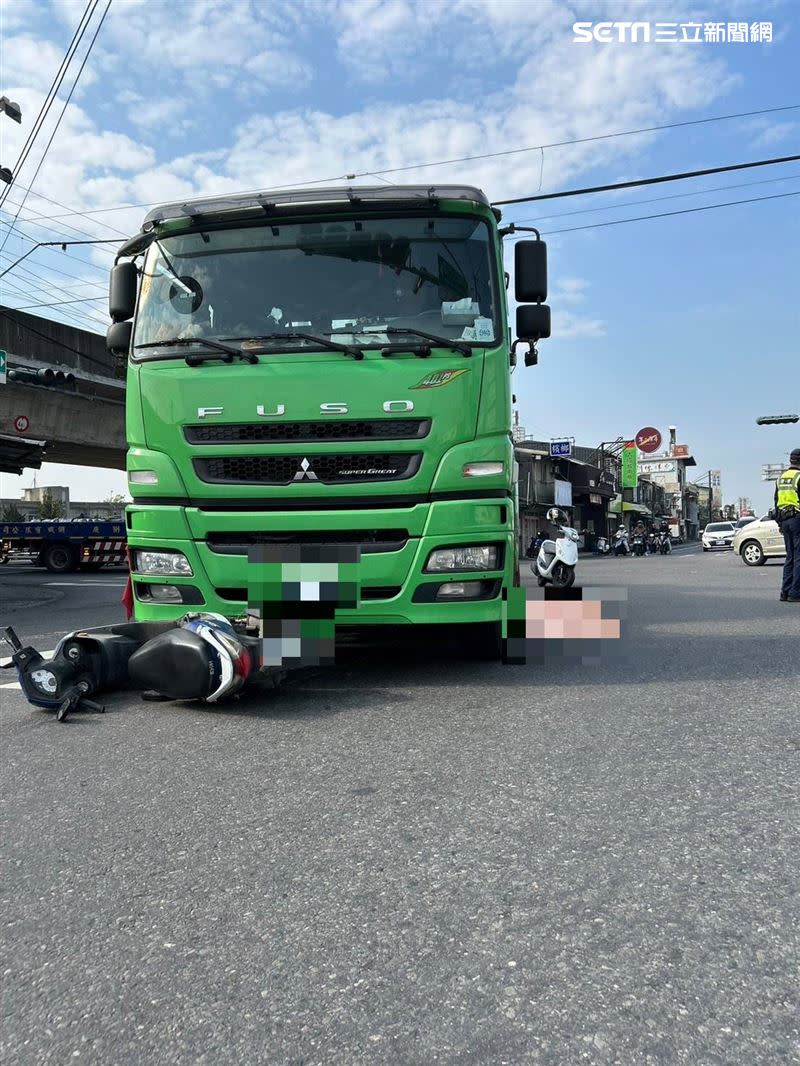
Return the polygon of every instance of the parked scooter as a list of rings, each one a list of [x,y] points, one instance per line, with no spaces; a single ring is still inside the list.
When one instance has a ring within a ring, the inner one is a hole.
[[[615,535],[614,546],[614,556],[626,556],[630,554],[630,548],[628,538],[628,529],[623,525],[618,528]]]
[[[608,555],[611,551],[611,545],[608,539],[603,536],[598,536],[595,546],[595,553],[601,555]]]
[[[557,508],[551,508],[547,513],[547,520],[558,525],[561,536],[554,540],[544,540],[536,559],[531,565],[531,571],[536,575],[540,588],[550,584],[557,588],[567,589],[574,583],[578,554],[579,535],[576,529],[559,524],[562,520],[566,521],[566,516]]]

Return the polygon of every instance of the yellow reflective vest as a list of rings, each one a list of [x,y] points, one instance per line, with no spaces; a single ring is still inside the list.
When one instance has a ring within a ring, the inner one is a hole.
[[[794,468],[788,468],[777,481],[775,493],[775,506],[779,513],[786,508],[794,508],[796,512],[800,514],[800,469]]]

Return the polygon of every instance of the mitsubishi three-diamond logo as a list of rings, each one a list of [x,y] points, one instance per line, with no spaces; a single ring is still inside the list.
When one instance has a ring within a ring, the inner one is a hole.
[[[316,474],[310,468],[310,464],[307,458],[303,458],[300,463],[298,470],[294,476],[293,481],[301,481],[305,479],[313,481],[318,480]]]

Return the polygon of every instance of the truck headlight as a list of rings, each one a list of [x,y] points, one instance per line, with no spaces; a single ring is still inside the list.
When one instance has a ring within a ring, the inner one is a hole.
[[[462,469],[463,476],[468,477],[482,477],[503,475],[505,467],[503,462],[474,462],[465,464]]]
[[[128,480],[129,484],[144,485],[156,485],[160,482],[157,472],[153,470],[138,470],[128,472]]]
[[[495,570],[498,565],[498,546],[488,545],[477,546],[471,545],[433,550],[429,555],[424,572],[475,571]]]
[[[146,550],[134,550],[133,555],[135,572],[143,574],[185,576],[192,576],[193,572],[189,563],[185,556],[179,552],[152,551]]]

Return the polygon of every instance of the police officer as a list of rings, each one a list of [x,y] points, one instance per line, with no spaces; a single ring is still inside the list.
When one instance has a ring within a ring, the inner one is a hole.
[[[780,601],[800,602],[800,447],[792,451],[790,457],[790,468],[785,471],[777,481],[775,493],[775,512],[779,527],[784,537],[786,546],[786,560],[780,597]]]

